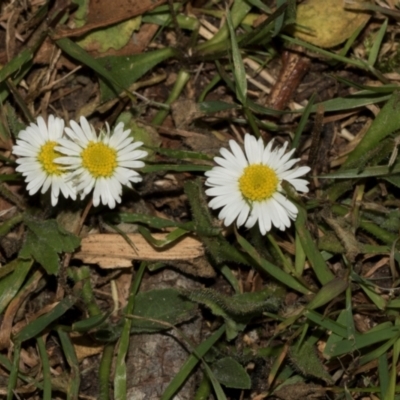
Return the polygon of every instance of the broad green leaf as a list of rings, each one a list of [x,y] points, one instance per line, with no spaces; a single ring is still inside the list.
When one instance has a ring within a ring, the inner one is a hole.
[[[324,305],[336,298],[345,291],[348,286],[348,282],[345,281],[339,278],[334,278],[324,285],[310,302],[307,306],[308,309],[315,309]]]
[[[111,48],[117,50],[118,50],[125,46],[132,38],[134,31],[138,30],[141,24],[141,17],[139,16],[107,27],[87,33],[83,38],[78,40],[77,44],[88,51],[98,51],[99,53],[103,53]]]
[[[270,289],[266,289],[256,292],[236,294],[232,296],[224,295],[215,290],[208,288],[203,288],[201,289],[188,290],[182,292],[184,295],[194,301],[204,304],[210,308],[214,314],[221,316],[228,315],[234,318],[247,320],[253,317],[260,315],[264,311],[278,311],[280,300],[274,296]]]
[[[328,384],[332,384],[333,380],[331,376],[326,372],[323,365],[321,361],[317,355],[314,347],[306,341],[301,345],[300,349],[297,349],[297,346],[292,346],[289,353],[292,364],[302,375],[306,377],[310,376],[318,378],[323,380]]]
[[[148,154],[145,158],[145,161],[154,161],[154,154],[160,147],[162,142],[161,138],[156,129],[146,124],[137,121],[132,112],[127,111],[120,114],[115,123],[115,127],[119,122],[124,122],[124,129],[126,130],[130,128],[131,132],[130,136],[133,137],[136,142],[138,141],[143,142],[144,147]]]
[[[177,51],[171,47],[167,47],[162,49],[152,51],[141,54],[129,56],[108,56],[97,59],[96,62],[103,68],[107,70],[107,73],[113,77],[111,81],[103,74],[100,80],[101,100],[103,102],[107,101],[115,97],[122,92],[122,88],[126,90],[140,78],[158,64],[175,55]],[[118,82],[117,86],[114,82]]]
[[[189,320],[194,317],[197,307],[195,303],[184,298],[177,289],[160,289],[139,293],[135,299],[135,305],[133,315],[126,315],[132,319],[132,325],[131,332],[135,333],[146,332],[150,333],[170,329],[172,325],[176,325]],[[161,322],[151,321],[149,319],[160,321]]]
[[[234,339],[240,331],[242,331],[251,319],[259,315],[264,311],[275,311],[279,308],[280,299],[272,294],[270,289],[266,289],[258,292],[252,293],[238,294],[231,296],[226,296],[212,289],[205,288],[192,290],[182,291],[182,294],[193,301],[206,305],[214,315],[220,316],[224,318],[226,325],[226,332],[228,341]]]
[[[250,378],[248,374],[241,364],[231,357],[226,357],[219,360],[212,365],[212,371],[219,382],[225,386],[229,388],[241,389],[245,390],[251,388],[251,382]]]
[[[32,257],[43,266],[49,274],[57,274],[59,267],[59,253],[66,252],[73,252],[80,244],[80,238],[68,232],[58,224],[56,220],[50,220],[42,221],[36,220],[28,215],[24,215],[24,221],[28,229],[26,240],[18,256],[26,260]]]

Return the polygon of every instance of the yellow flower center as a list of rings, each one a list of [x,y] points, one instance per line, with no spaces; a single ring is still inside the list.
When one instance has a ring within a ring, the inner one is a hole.
[[[262,201],[271,197],[276,191],[278,186],[279,180],[274,170],[267,166],[259,164],[253,164],[245,168],[243,174],[239,179],[239,188],[242,194],[247,200],[254,201]]]
[[[96,178],[105,177],[109,177],[113,175],[114,171],[117,166],[117,154],[115,150],[111,148],[107,145],[101,142],[96,143],[91,141],[86,148],[82,151],[81,155],[83,167],[84,167],[90,172],[92,176]]]
[[[49,175],[55,175],[59,176],[64,172],[61,165],[54,162],[54,159],[64,156],[58,152],[54,149],[58,142],[53,141],[49,141],[40,147],[40,151],[38,155],[38,160],[42,166],[43,170]]]

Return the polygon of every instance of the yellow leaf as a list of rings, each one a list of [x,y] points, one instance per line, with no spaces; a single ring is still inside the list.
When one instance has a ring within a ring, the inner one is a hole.
[[[342,0],[306,0],[297,7],[296,25],[294,36],[298,38],[320,47],[327,48],[337,46],[349,38],[358,28],[366,23],[369,19],[370,15],[364,12],[345,9],[345,2]]]

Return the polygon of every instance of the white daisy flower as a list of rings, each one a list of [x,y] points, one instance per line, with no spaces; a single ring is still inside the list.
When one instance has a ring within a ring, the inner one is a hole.
[[[54,160],[61,156],[55,148],[63,135],[64,129],[64,121],[60,118],[49,115],[47,124],[41,116],[38,117],[36,123],[32,123],[23,130],[19,132],[17,141],[12,150],[13,154],[19,156],[16,162],[20,165],[15,169],[22,174],[28,184],[27,189],[30,195],[34,195],[41,188],[41,193],[45,193],[51,186],[51,202],[52,206],[56,205],[58,201],[60,190],[66,198],[71,197],[74,201],[76,198],[76,192],[72,184],[68,179],[68,174],[63,166]]]
[[[55,149],[66,156],[57,159],[58,162],[66,166],[66,168],[72,171],[72,177],[75,181],[77,193],[80,193],[82,200],[94,187],[93,200],[93,205],[98,206],[101,200],[102,204],[114,208],[116,204],[121,202],[122,184],[132,188],[131,183],[141,182],[142,178],[135,170],[144,166],[144,162],[138,160],[146,156],[148,152],[141,150],[136,150],[144,143],[135,141],[130,135],[131,129],[124,130],[124,124],[120,123],[115,127],[112,135],[107,123],[107,132],[101,131],[98,137],[93,127],[84,117],[80,117],[80,124],[70,120],[70,128],[64,128],[69,140],[61,138],[60,145]]]
[[[310,171],[310,167],[299,167],[291,169],[300,159],[290,159],[295,149],[285,154],[288,143],[286,142],[282,148],[272,150],[273,140],[265,147],[261,138],[257,140],[253,135],[246,134],[244,140],[244,152],[234,140],[229,141],[231,152],[223,147],[220,151],[222,157],[217,157],[213,159],[219,165],[204,174],[207,176],[206,185],[212,188],[206,189],[206,194],[214,197],[208,204],[213,209],[223,208],[219,214],[219,219],[224,220],[225,226],[229,226],[233,221],[237,220],[237,226],[253,227],[258,222],[261,234],[265,235],[274,226],[281,230],[285,230],[291,224],[290,220],[296,220],[298,211],[295,205],[282,194],[283,189],[281,185],[283,180],[288,181],[297,191],[308,192],[307,181],[299,178]]]

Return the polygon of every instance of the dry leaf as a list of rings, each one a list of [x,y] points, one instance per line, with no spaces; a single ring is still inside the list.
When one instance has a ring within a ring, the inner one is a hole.
[[[74,255],[74,258],[80,259],[85,263],[94,263],[98,264],[103,268],[109,268],[132,267],[132,260],[149,261],[169,261],[194,259],[204,255],[204,249],[202,243],[197,239],[193,237],[187,236],[172,246],[168,246],[165,248],[157,249],[153,247],[145,240],[141,234],[129,234],[127,235],[136,247],[136,251],[125,241],[123,237],[117,234],[93,234],[81,240],[81,250]],[[158,240],[164,240],[167,234],[160,233],[152,235]]]
[[[348,39],[358,28],[366,23],[369,19],[370,15],[362,12],[345,9],[345,2],[342,0],[306,0],[297,7],[296,25],[294,36],[305,41],[324,48],[328,48],[336,46]]]

